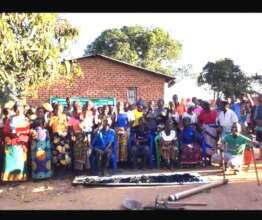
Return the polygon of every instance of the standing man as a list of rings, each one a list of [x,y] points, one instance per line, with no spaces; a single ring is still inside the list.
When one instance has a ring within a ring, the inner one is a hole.
[[[167,114],[167,109],[164,108],[164,101],[163,99],[159,99],[157,103],[157,108],[154,110],[156,119],[157,127],[160,131],[164,130]]]
[[[220,130],[222,138],[227,134],[229,134],[231,131],[233,125],[238,122],[238,118],[234,111],[229,108],[229,104],[228,101],[224,100],[222,100],[221,103],[221,110],[218,115],[217,120],[217,124],[220,126]]]
[[[256,138],[257,142],[262,143],[262,94],[259,94],[258,100],[258,104],[255,109],[254,116],[254,120],[256,124],[255,128],[256,134]]]

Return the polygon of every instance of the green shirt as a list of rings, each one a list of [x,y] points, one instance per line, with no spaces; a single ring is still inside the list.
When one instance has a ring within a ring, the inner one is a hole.
[[[227,143],[227,152],[231,154],[231,155],[238,156],[242,155],[245,149],[251,141],[252,140],[243,135],[238,135],[237,137],[233,137],[233,135],[231,134],[229,134],[224,137],[224,142]]]

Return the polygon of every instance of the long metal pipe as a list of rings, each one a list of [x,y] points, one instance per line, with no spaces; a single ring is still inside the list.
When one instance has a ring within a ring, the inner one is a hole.
[[[257,184],[260,185],[260,182],[258,174],[256,160],[253,145],[251,148],[253,160],[255,172],[256,174]]]
[[[192,189],[187,190],[180,192],[169,195],[169,198],[168,196],[169,201],[175,201],[192,195],[200,192],[204,190],[209,189],[223,185],[229,182],[228,181],[227,179],[224,180],[216,182],[215,183],[211,183],[201,186],[196,187]]]

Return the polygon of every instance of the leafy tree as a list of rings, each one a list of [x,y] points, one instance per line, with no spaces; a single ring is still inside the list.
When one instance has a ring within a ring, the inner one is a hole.
[[[258,73],[256,73],[250,77],[250,79],[252,82],[252,90],[250,90],[254,93],[259,93],[259,89],[261,94],[262,89],[262,76],[261,72],[260,74]]]
[[[49,85],[54,82],[59,78],[63,76],[69,79],[73,76],[72,72],[77,74],[81,73],[80,68],[76,63],[62,60],[62,53],[68,49],[68,43],[75,39],[79,33],[78,29],[71,26],[68,21],[59,17],[58,14],[52,13],[1,13],[0,16],[0,94],[2,102],[19,97],[23,97],[33,95],[38,87],[41,86]]]
[[[223,95],[226,97],[233,96],[237,96],[244,92],[250,92],[251,88],[251,81],[252,81],[250,77],[246,76],[240,68],[240,67],[234,64],[233,60],[227,58],[219,60],[214,63],[209,61],[203,68],[203,70],[200,74],[198,78],[198,85],[200,86],[206,84],[210,85],[211,88],[214,92],[214,98],[220,97]]]
[[[195,79],[197,78],[197,74],[194,73],[192,69],[192,64],[185,64],[187,65],[183,65],[175,68],[174,73],[176,78],[176,82],[180,82],[182,80],[186,78]]]
[[[179,56],[182,48],[182,45],[174,39],[172,39],[169,33],[160,28],[149,29],[141,26],[135,25],[137,26],[124,26],[119,29],[115,28],[106,30],[89,45],[87,46],[85,51],[85,55],[91,54],[95,52],[101,54],[123,61],[156,71],[160,71],[168,74],[172,74],[172,68],[166,65],[166,63],[175,61]]]

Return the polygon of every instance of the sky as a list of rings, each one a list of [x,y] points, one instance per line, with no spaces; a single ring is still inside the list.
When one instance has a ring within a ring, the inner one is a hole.
[[[199,73],[208,61],[214,62],[219,59],[228,58],[233,59],[235,64],[240,66],[243,71],[248,74],[262,71],[262,13],[63,13],[61,15],[69,20],[72,25],[80,28],[80,35],[78,40],[71,45],[70,50],[70,56],[74,58],[82,56],[87,45],[96,39],[103,30],[114,28],[120,28],[123,26],[139,25],[151,28],[160,27],[169,32],[173,38],[182,43],[182,52],[180,60],[177,61],[177,67],[186,64],[192,64],[192,69],[195,73]]]

